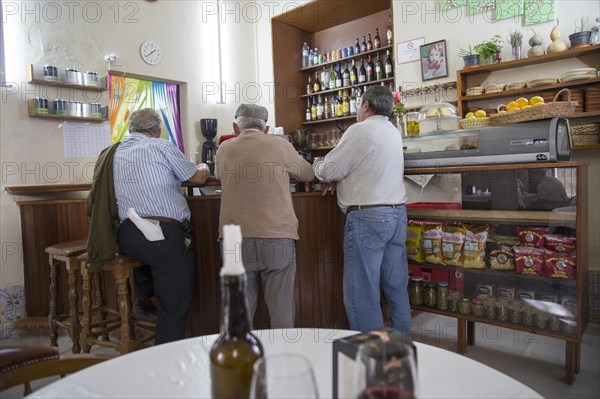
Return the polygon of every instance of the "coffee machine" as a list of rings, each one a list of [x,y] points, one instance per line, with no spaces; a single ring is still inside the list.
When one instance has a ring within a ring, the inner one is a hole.
[[[207,164],[209,168],[211,176],[214,176],[215,166],[215,157],[218,146],[213,140],[217,134],[217,119],[210,118],[200,119],[201,134],[202,133],[206,140],[203,144],[202,149],[202,162]]]

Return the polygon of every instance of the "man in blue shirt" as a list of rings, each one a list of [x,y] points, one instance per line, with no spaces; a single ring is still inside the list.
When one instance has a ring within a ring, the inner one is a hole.
[[[189,225],[191,213],[181,190],[181,182],[186,181],[202,184],[207,180],[209,173],[207,165],[203,164],[197,166],[186,158],[172,142],[161,139],[161,120],[157,112],[148,107],[132,113],[129,122],[130,137],[116,149],[113,163],[114,185],[119,218],[122,222],[118,232],[118,244],[120,251],[141,261],[151,268],[152,279],[140,284],[140,272],[136,276],[136,289],[138,297],[155,296],[158,303],[158,315],[155,345],[184,338],[189,308],[192,296],[194,265],[192,251],[188,251],[191,235]],[[149,240],[139,227],[144,224],[131,219],[131,208],[142,218],[158,223],[165,239]]]

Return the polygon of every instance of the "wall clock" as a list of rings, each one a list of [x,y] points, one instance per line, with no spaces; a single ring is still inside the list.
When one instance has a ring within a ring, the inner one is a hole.
[[[154,65],[158,64],[161,60],[162,56],[160,46],[155,42],[149,40],[142,43],[140,47],[140,54],[143,60],[150,65]]]

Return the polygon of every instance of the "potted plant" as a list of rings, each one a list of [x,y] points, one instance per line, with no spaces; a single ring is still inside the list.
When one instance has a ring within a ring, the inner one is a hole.
[[[590,45],[591,30],[584,30],[589,22],[589,18],[585,17],[581,17],[579,23],[575,22],[575,33],[569,35],[569,39],[571,43],[571,48],[582,46]]]
[[[501,51],[502,47],[502,37],[499,35],[495,35],[490,39],[483,42],[475,46],[475,49],[479,55],[480,59],[485,61],[489,64],[496,63],[498,60],[498,56]]]
[[[479,54],[469,45],[468,51],[467,49],[460,48],[458,55],[463,58],[465,68],[479,66]]]

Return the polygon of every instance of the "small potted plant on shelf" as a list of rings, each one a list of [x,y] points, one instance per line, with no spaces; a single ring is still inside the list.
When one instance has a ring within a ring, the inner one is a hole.
[[[458,55],[463,58],[465,68],[479,66],[479,55],[469,44],[468,50],[463,48],[460,48]]]
[[[495,63],[499,61],[499,55],[502,49],[502,39],[500,35],[495,35],[490,39],[483,42],[475,46],[475,49],[479,55],[481,60],[489,64]]]
[[[575,33],[569,35],[569,39],[571,43],[571,48],[590,45],[591,30],[585,30],[589,22],[589,18],[585,17],[581,17],[579,23],[575,22]]]

